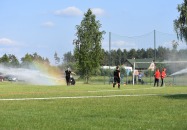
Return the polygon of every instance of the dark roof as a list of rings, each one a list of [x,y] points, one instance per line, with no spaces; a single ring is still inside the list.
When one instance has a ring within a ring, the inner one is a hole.
[[[127,60],[132,66],[133,68],[134,66],[134,62],[150,62],[148,63],[135,63],[135,69],[148,69],[150,65],[153,60],[152,58],[146,58],[144,59],[127,59]]]

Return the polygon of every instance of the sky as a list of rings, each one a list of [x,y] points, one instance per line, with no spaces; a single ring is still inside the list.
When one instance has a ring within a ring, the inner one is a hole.
[[[48,58],[51,64],[55,64],[54,57],[55,51],[59,57],[62,58],[64,54],[71,51],[73,53],[74,48],[73,41],[76,37],[76,25],[80,25],[82,20],[89,7],[96,16],[96,20],[99,20],[102,26],[99,30],[107,32],[103,37],[102,44],[102,49],[108,50],[109,42],[109,32],[128,37],[139,36],[146,34],[154,30],[168,34],[176,35],[173,26],[173,20],[177,19],[179,16],[177,9],[177,5],[183,3],[183,0],[0,0],[0,57],[6,53],[15,55],[19,60],[27,54],[31,54],[36,53],[44,58]],[[120,44],[116,42],[112,44],[116,44],[116,48],[124,49],[126,48],[125,44]]]

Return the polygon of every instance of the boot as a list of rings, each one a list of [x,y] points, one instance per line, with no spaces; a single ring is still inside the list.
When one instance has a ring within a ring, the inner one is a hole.
[[[113,83],[113,89],[115,87],[115,83]]]

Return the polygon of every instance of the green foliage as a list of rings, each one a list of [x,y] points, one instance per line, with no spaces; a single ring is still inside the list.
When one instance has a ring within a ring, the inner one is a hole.
[[[76,26],[77,32],[76,34],[77,38],[74,42],[75,44],[74,55],[77,62],[77,66],[79,73],[80,71],[81,76],[85,78],[86,82],[87,83],[94,69],[96,69],[100,67],[100,59],[103,59],[102,51],[101,46],[101,40],[103,39],[102,35],[106,32],[102,31],[99,31],[100,27],[101,29],[101,25],[98,20],[97,22],[95,19],[95,16],[89,8],[87,12],[87,13],[84,14],[84,17],[82,21],[81,20],[81,24]]]
[[[128,76],[127,75],[125,68],[121,67],[120,68],[120,74],[124,76]]]
[[[154,76],[154,71],[151,71],[150,69],[146,71],[144,71],[144,73],[146,77],[150,77]]]
[[[179,13],[180,13],[180,15],[177,20],[176,18],[174,21],[174,28],[177,34],[178,38],[178,39],[186,41],[187,44],[187,0],[184,0],[182,4],[179,4],[177,8]]]
[[[135,49],[131,49],[128,54],[129,59],[131,59],[136,58],[137,54]]]
[[[32,56],[27,53],[28,54],[24,55],[26,56],[21,59],[22,63],[22,66],[29,68],[29,65],[32,63],[33,59],[32,61]]]
[[[64,54],[63,57],[63,61],[64,63],[75,62],[75,60],[74,55],[70,52],[68,52]]]
[[[135,56],[136,59],[153,58],[154,56],[154,49],[150,48],[146,49],[141,48],[143,49],[131,50],[127,51],[126,49],[123,49],[123,52],[121,49],[115,50],[111,50],[110,53],[106,50],[102,49],[102,51],[103,59],[102,57],[99,61],[100,65],[109,65],[114,66],[119,65],[123,65],[123,64],[126,59],[130,59],[130,57],[134,57]],[[174,47],[173,49],[170,49],[166,47],[158,46],[158,48],[156,50],[156,57],[157,61],[163,61],[167,60],[172,61],[183,60],[187,60],[187,56],[186,58],[187,53],[187,49],[182,49],[178,50],[176,49],[177,45],[178,44],[174,41],[172,41],[171,44],[175,46]],[[69,62],[75,62],[74,56],[71,52],[67,52],[69,53],[64,54],[64,63]],[[79,49],[80,45],[79,46],[78,44],[76,49]],[[133,54],[132,52],[137,55],[131,55],[132,54]],[[135,50],[136,52],[134,52]]]
[[[32,65],[36,63],[36,64],[40,63],[38,64],[45,64],[46,66],[50,64],[48,59],[47,58],[45,59],[41,57],[41,56],[36,53],[35,53],[32,55],[27,53],[24,57],[21,58],[22,63],[21,64],[22,67],[28,68],[33,67]]]
[[[101,76],[111,76],[111,75],[113,71],[114,70],[108,69],[104,69],[100,68],[101,74]]]
[[[55,52],[54,56],[55,62],[55,64],[59,64],[60,62],[60,58],[59,58],[57,53]]]
[[[4,54],[0,59],[0,63],[5,66],[12,67],[19,67],[19,62],[15,55],[9,54],[10,55]]]

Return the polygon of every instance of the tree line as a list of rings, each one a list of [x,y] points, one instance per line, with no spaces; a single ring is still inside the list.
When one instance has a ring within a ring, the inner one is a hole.
[[[145,49],[144,48],[140,49],[129,49],[131,50],[123,49],[111,50],[110,52],[106,50],[102,49],[102,56],[100,59],[100,66],[107,65],[115,66],[118,65],[123,65],[125,61],[125,60],[134,58],[138,59],[153,58],[154,60],[155,52],[156,50],[156,61],[162,61],[167,60],[165,61],[173,60],[171,61],[180,60],[187,60],[187,49],[183,49],[177,50],[177,47],[173,46],[173,48],[171,49],[165,47],[159,46],[155,51],[153,48],[149,48]],[[34,62],[39,62],[43,64],[50,65],[50,62],[48,58],[45,58],[39,55],[36,52],[32,54],[25,54],[24,58],[23,56],[19,62],[18,58],[15,55],[11,54],[5,54],[0,57],[0,64],[10,67],[22,67],[29,68],[29,64],[33,63]],[[73,53],[71,51],[64,54],[63,57],[60,58],[56,52],[55,51],[54,57],[56,65],[61,67],[63,68],[70,67],[75,69],[75,63],[76,61]],[[60,59],[62,59],[62,61],[60,64]]]
[[[183,49],[177,50],[177,46],[176,48],[175,46],[171,49],[164,47],[160,46],[155,50],[151,48],[143,49],[145,48],[139,49],[129,49],[131,50],[123,49],[111,50],[110,52],[106,50],[102,49],[102,57],[100,60],[100,66],[105,65],[115,66],[118,65],[123,65],[126,60],[129,59],[135,58],[136,59],[154,58],[155,56],[155,51],[156,53],[156,61],[170,61],[183,60],[187,60],[187,49]],[[64,54],[62,59],[64,64],[71,64],[75,62],[74,54],[70,52],[68,52]]]
[[[8,67],[15,67],[30,68],[33,63],[39,63],[47,65],[50,65],[49,59],[48,58],[44,58],[39,55],[36,52],[32,54],[25,54],[25,56],[21,58],[21,61],[19,61],[17,57],[15,55],[11,54],[6,54],[6,53],[1,57],[0,58],[0,64],[5,66]]]

